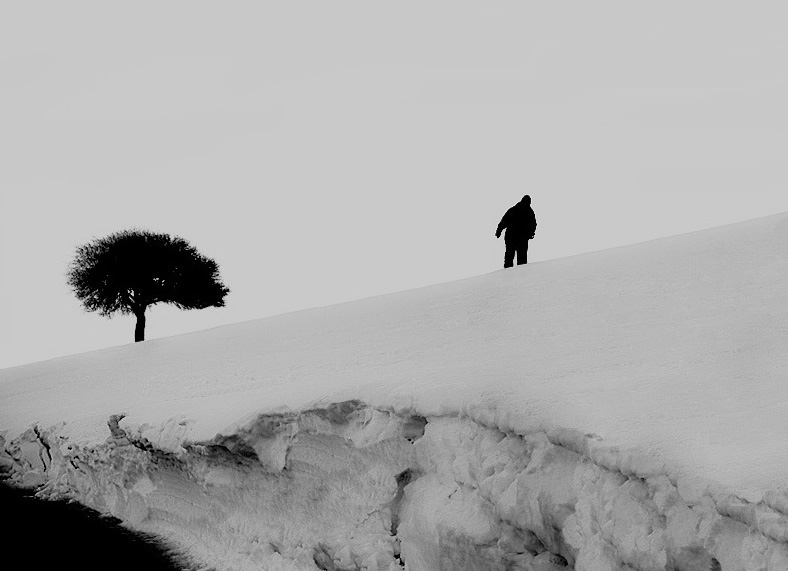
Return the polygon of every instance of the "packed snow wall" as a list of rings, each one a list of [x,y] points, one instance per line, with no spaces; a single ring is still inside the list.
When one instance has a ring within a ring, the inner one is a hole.
[[[352,401],[309,410],[261,415],[234,432],[203,442],[186,442],[184,426],[175,419],[163,427],[129,426],[120,415],[109,418],[106,443],[81,447],[62,435],[63,426],[33,428],[3,445],[2,464],[17,484],[40,488],[40,496],[68,497],[123,520],[130,528],[159,535],[200,567],[221,570],[467,570],[686,571],[717,570],[788,570],[788,501],[768,497],[756,504],[731,496],[698,495],[680,488],[664,473],[643,478],[627,472],[625,460],[609,461],[588,452],[589,437],[568,431],[514,434],[459,416],[425,417],[405,411],[380,410]]]

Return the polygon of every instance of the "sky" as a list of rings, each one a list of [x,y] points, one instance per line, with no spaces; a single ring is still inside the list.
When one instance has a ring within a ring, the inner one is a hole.
[[[65,283],[65,273],[78,245],[122,229],[139,228],[181,236],[218,263],[229,292],[225,307],[186,312],[160,305],[148,310],[146,337],[151,339],[484,274],[501,269],[504,244],[493,235],[504,210],[529,193],[539,226],[528,255],[534,263],[788,211],[788,41],[784,37],[784,9],[771,4],[665,3],[649,7],[608,1],[580,7],[521,3],[265,3],[141,2],[126,6],[53,2],[2,6],[0,27],[0,368],[129,343],[133,341],[134,317],[105,318],[84,311]]]

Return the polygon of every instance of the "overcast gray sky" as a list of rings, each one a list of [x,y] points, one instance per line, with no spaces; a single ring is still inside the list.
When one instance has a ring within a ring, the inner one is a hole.
[[[148,311],[147,339],[459,279],[501,269],[504,244],[493,235],[502,213],[528,192],[540,226],[528,257],[537,262],[788,211],[788,48],[781,5],[656,2],[647,7],[628,2],[573,5],[549,3],[302,2],[214,3],[21,3],[4,3],[0,16],[0,368],[133,341],[133,317],[104,318],[84,311],[65,283],[65,271],[78,245],[124,228],[137,227],[181,236],[217,262],[230,291],[226,308],[184,312],[165,306]]]

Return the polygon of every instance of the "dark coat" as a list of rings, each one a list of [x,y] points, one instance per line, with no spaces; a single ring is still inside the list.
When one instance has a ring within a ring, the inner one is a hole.
[[[496,231],[496,236],[500,236],[501,232],[506,228],[506,233],[504,238],[507,243],[526,241],[534,237],[537,225],[535,214],[530,205],[522,201],[507,210],[500,222]]]

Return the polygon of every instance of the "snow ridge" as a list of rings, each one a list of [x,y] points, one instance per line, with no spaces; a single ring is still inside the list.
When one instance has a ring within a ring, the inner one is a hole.
[[[96,445],[73,444],[61,425],[32,429],[4,445],[0,460],[18,484],[39,488],[42,496],[71,497],[102,512],[114,515],[136,530],[157,534],[199,566],[221,569],[352,570],[478,570],[585,571],[630,570],[645,571],[788,570],[788,501],[775,494],[756,504],[730,495],[684,490],[663,473],[644,477],[611,468],[628,464],[608,451],[600,463],[594,456],[595,439],[564,430],[518,434],[459,415],[424,417],[409,411],[374,408],[358,401],[347,401],[301,411],[261,414],[233,432],[200,443],[183,439],[175,421],[168,431],[130,425],[120,414],[110,418],[107,442]]]
[[[67,495],[124,520],[129,526],[164,537],[203,566],[219,569],[360,569],[429,571],[447,569],[739,571],[788,570],[788,490],[784,472],[788,461],[788,394],[784,385],[788,363],[788,213],[731,226],[499,272],[435,286],[0,371],[0,433],[7,438],[0,463],[18,483],[51,495]]]

